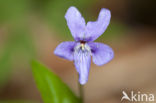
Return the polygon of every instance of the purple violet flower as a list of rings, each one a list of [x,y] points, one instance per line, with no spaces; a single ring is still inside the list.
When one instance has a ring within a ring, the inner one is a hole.
[[[111,16],[111,14],[109,10],[104,8],[102,8],[99,14],[97,21],[89,21],[86,25],[84,18],[82,17],[80,12],[76,8],[72,6],[67,11],[65,15],[65,18],[67,22],[67,24],[75,41],[71,41],[63,42],[57,46],[57,47],[54,52],[54,54],[65,59],[72,61],[74,61],[75,66],[77,71],[79,74],[79,80],[80,84],[84,85],[88,80],[89,71],[91,62],[91,55],[94,63],[99,66],[100,66],[109,62],[114,57],[114,53],[112,49],[107,45],[102,43],[92,42],[95,40],[101,35],[103,34],[109,24]]]

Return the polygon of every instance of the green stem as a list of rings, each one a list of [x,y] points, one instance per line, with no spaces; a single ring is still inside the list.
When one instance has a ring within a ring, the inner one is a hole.
[[[79,86],[79,91],[81,103],[84,103],[84,95],[83,88],[84,86],[79,83],[78,82]]]

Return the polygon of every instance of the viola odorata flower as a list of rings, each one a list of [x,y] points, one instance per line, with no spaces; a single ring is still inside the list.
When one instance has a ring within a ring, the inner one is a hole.
[[[97,21],[89,21],[86,25],[85,21],[86,20],[82,17],[80,12],[76,8],[72,6],[67,11],[65,15],[65,18],[67,22],[67,24],[75,41],[71,41],[63,42],[57,46],[57,47],[54,52],[54,54],[62,58],[72,61],[74,61],[74,64],[78,73],[79,73],[79,81],[81,85],[85,84],[88,80],[89,71],[91,62],[91,56],[93,60],[93,61],[96,65],[101,66],[109,62],[114,57],[114,53],[112,49],[107,45],[102,43],[94,42],[98,37],[104,33],[110,21],[111,15],[110,11],[108,9],[102,8],[99,14]]]

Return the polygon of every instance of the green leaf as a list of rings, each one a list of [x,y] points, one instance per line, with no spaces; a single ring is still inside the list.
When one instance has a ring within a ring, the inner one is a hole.
[[[33,61],[32,63],[32,67],[33,75],[35,79],[37,86],[41,94],[42,98],[44,102],[45,103],[80,103],[80,99],[74,95],[74,94],[65,83],[62,82],[60,78],[48,69],[48,68],[36,61]]]

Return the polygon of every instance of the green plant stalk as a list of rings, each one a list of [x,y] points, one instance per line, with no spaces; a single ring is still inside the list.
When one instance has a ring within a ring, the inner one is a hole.
[[[79,86],[79,91],[80,99],[81,103],[84,103],[84,93],[83,88],[85,87],[78,82]]]

